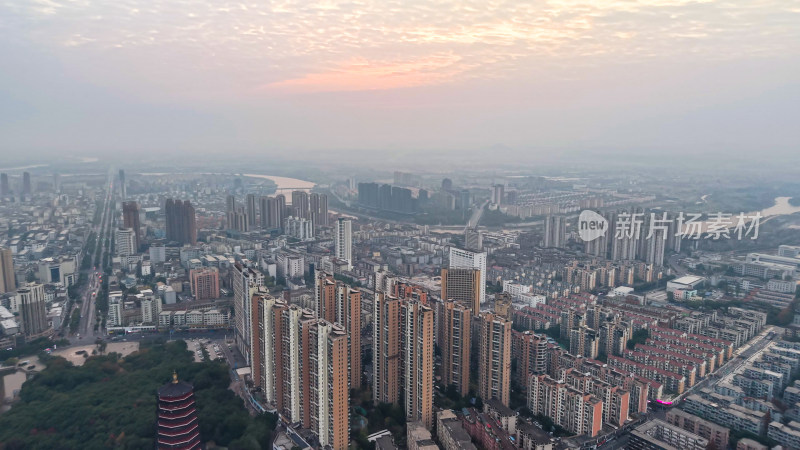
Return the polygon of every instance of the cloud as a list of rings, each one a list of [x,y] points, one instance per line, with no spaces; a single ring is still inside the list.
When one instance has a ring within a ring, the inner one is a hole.
[[[588,58],[595,64],[668,58],[692,55],[714,60],[772,56],[797,56],[800,38],[798,1],[777,0],[651,0],[629,1],[550,0],[531,2],[492,0],[456,1],[347,0],[301,1],[122,0],[97,3],[86,0],[36,0],[0,4],[0,14],[7,22],[0,26],[0,36],[5,42],[21,38],[62,56],[68,66],[71,60],[118,64],[123,75],[135,69],[141,80],[158,80],[157,90],[167,89],[167,95],[204,95],[224,84],[225,95],[246,97],[257,94],[390,89],[441,84],[472,79],[494,79],[517,76],[545,67],[560,68]],[[91,82],[108,83],[108,71],[76,66],[75,74]],[[189,75],[197,89],[189,93],[185,88]]]
[[[467,65],[461,64],[461,58],[451,53],[428,56],[407,61],[373,61],[362,59],[347,62],[329,71],[318,73],[310,73],[301,77],[269,83],[263,88],[267,91],[314,92],[380,90],[429,85],[444,82],[469,69]]]

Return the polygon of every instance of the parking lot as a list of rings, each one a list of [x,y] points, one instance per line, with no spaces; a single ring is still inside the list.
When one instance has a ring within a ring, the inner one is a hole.
[[[210,360],[220,360],[224,359],[221,349],[219,341],[214,341],[210,339],[196,338],[186,340],[189,349],[193,353],[195,362],[202,362],[204,357],[203,354],[203,349],[207,350]]]

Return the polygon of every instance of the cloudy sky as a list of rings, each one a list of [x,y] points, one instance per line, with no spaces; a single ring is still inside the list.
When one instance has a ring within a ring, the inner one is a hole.
[[[0,153],[148,154],[310,152],[356,150],[376,152],[457,150],[534,156],[555,151],[580,151],[598,154],[729,153],[798,153],[800,105],[800,0],[595,0],[465,1],[359,0],[227,2],[223,0],[120,0],[97,2],[86,0],[0,0]]]

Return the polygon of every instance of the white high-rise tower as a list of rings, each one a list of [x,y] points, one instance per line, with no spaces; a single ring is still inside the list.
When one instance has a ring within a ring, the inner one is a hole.
[[[480,300],[483,304],[486,300],[485,290],[486,286],[486,274],[487,256],[486,252],[475,252],[454,247],[450,247],[449,256],[449,268],[454,269],[480,269]]]
[[[352,221],[339,218],[336,224],[334,239],[335,249],[335,257],[348,262],[348,266],[351,270],[353,265],[352,252]]]

